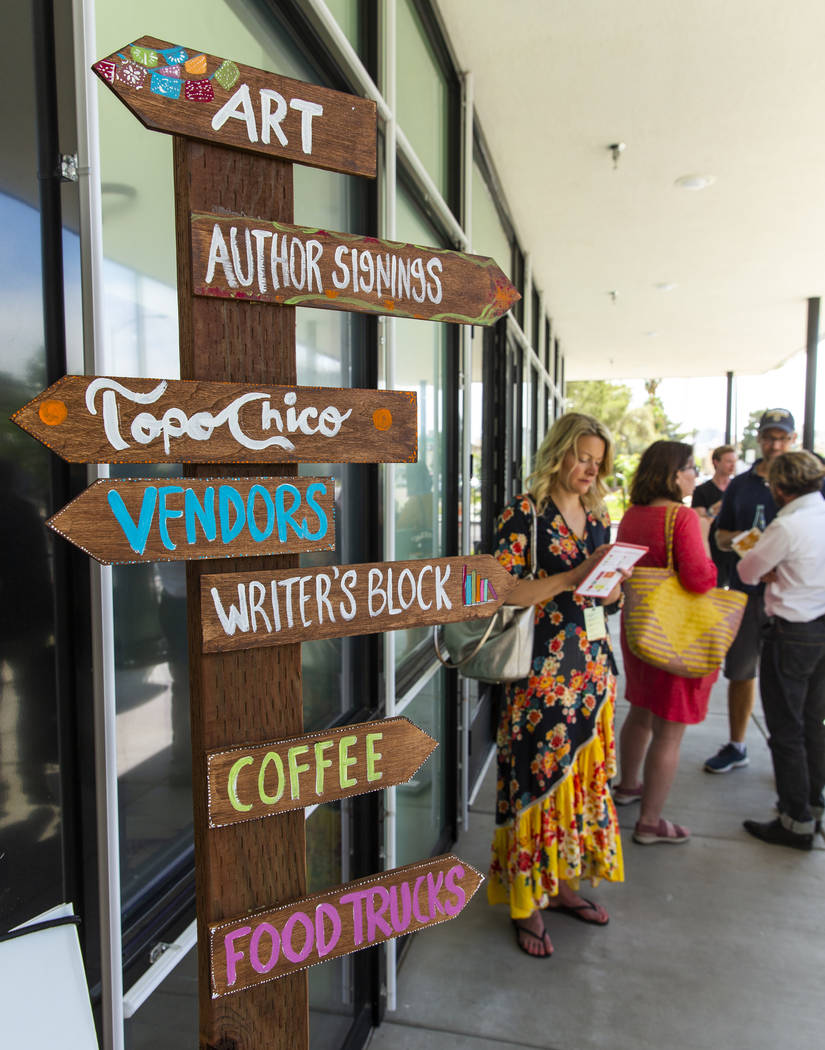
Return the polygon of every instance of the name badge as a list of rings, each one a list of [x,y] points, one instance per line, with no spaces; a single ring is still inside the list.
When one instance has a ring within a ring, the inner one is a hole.
[[[605,638],[607,633],[604,609],[602,605],[584,608],[584,617],[586,634],[589,641],[593,641]]]

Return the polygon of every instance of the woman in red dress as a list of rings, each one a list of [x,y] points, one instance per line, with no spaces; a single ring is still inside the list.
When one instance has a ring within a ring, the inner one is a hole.
[[[687,678],[671,674],[644,662],[628,649],[623,621],[621,638],[626,682],[626,699],[632,704],[620,734],[621,782],[613,788],[614,803],[622,805],[641,800],[641,811],[632,837],[641,844],[687,842],[690,830],[663,818],[661,814],[678,766],[681,741],[686,726],[705,720],[710,692],[719,670],[701,678]],[[631,505],[620,523],[617,540],[649,547],[648,553],[639,561],[638,566],[667,567],[665,520],[669,507],[677,506],[673,538],[674,567],[684,588],[702,594],[716,585],[716,569],[710,558],[706,532],[697,513],[683,504],[696,486],[696,472],[691,445],[673,441],[657,441],[643,453],[630,489]]]

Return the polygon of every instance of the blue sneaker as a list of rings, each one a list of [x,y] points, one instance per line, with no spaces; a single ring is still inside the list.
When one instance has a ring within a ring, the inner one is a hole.
[[[746,767],[749,763],[746,747],[742,752],[732,744],[728,743],[721,748],[718,752],[704,763],[704,770],[711,773],[722,774],[727,773],[737,768]]]

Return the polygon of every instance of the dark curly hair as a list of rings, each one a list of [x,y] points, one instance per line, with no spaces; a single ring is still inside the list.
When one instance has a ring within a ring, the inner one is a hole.
[[[683,497],[677,485],[676,474],[686,466],[694,454],[691,446],[683,442],[660,440],[650,445],[643,453],[632,481],[630,492],[631,503],[637,505],[648,505],[659,497],[681,502]]]

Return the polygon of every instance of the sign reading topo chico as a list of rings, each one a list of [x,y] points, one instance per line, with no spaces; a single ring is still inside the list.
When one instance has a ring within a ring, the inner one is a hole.
[[[374,177],[376,172],[376,105],[372,101],[291,79],[208,54],[188,46],[173,45],[146,35],[94,64],[93,71],[147,128],[238,148],[343,173]]]
[[[100,479],[47,521],[49,527],[103,564],[252,556],[335,549],[334,478],[295,478],[145,479]]]
[[[417,402],[415,392],[309,387],[291,387],[192,381],[83,376],[65,376],[16,412],[11,419],[69,462],[171,463],[394,462],[417,460]]]
[[[453,855],[447,854],[349,883],[322,894],[315,895],[278,908],[209,925],[210,968],[213,998],[240,991],[306,968],[328,959],[333,959],[454,918],[462,911],[483,880],[479,872]]]
[[[209,826],[216,828],[395,786],[408,781],[438,745],[436,741],[404,717],[355,724],[261,745],[239,746],[209,753],[207,759]]]
[[[194,294],[354,311],[381,313],[446,322],[487,325],[496,322],[521,296],[492,259],[449,250],[437,249],[230,215],[192,214],[191,219]]]
[[[491,616],[517,581],[490,554],[386,563],[333,566],[307,571],[295,570],[207,575],[201,577],[203,652],[214,652],[269,646],[338,636],[366,634]]]

